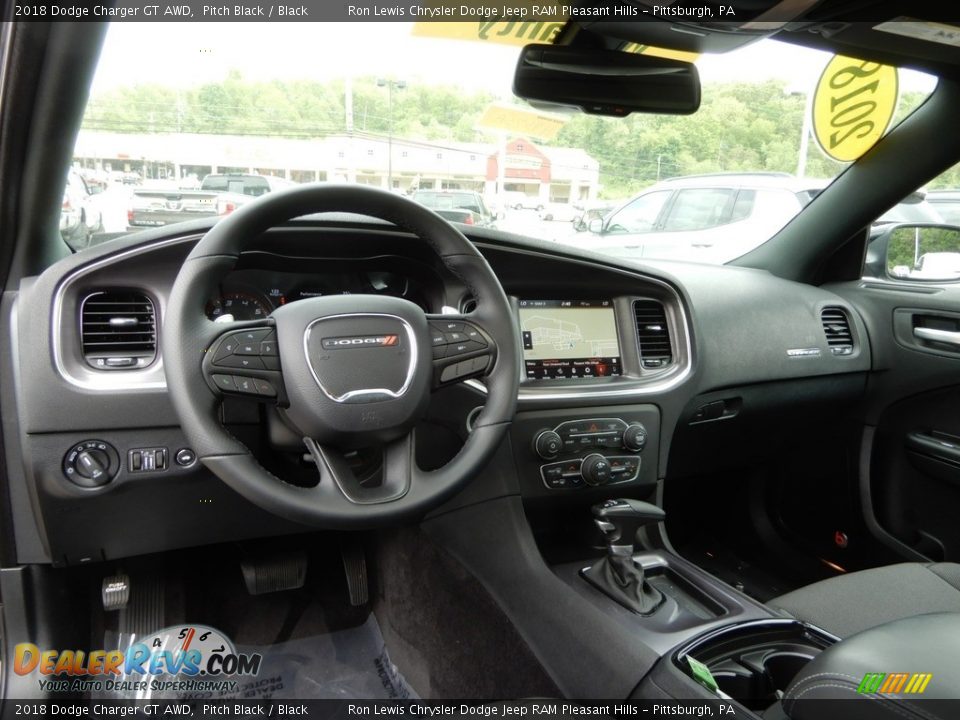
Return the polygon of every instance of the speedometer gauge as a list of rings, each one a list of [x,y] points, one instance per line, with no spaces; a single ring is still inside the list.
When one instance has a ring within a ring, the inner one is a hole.
[[[214,320],[223,315],[229,314],[237,321],[262,319],[270,315],[271,309],[267,303],[254,295],[234,292],[236,293],[226,293],[219,298],[208,304],[206,311],[209,319]]]

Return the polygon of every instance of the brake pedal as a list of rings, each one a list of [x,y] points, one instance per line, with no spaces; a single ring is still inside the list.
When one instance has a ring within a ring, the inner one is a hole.
[[[357,607],[367,604],[369,599],[368,578],[364,552],[361,544],[356,543],[342,546],[341,551],[351,605]]]
[[[302,588],[305,582],[308,563],[306,553],[301,551],[264,554],[244,559],[241,563],[241,570],[248,594],[258,595]]]

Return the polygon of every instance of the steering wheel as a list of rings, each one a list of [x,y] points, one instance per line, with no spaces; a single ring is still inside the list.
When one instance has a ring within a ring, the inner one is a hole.
[[[317,527],[352,528],[394,524],[417,518],[453,495],[483,468],[502,440],[515,412],[519,375],[519,329],[506,295],[487,261],[459,231],[428,209],[392,193],[363,185],[308,185],[267,195],[247,204],[219,222],[194,247],[177,275],[168,303],[161,341],[168,391],[186,437],[204,465],[246,499],[282,517]],[[264,320],[214,324],[203,310],[245,248],[268,229],[298,216],[329,211],[357,213],[386,220],[419,236],[466,286],[478,303],[475,310],[465,315],[431,315],[405,299],[372,295],[340,295],[304,299],[280,307]],[[318,467],[319,481],[313,488],[291,484],[269,472],[221,423],[219,409],[225,395],[275,404],[284,420],[299,432]],[[488,391],[485,405],[461,451],[443,467],[427,472],[416,465],[412,432],[435,390],[470,378],[484,376]],[[343,456],[345,450],[377,446],[383,447],[381,481],[374,486],[358,481]]]

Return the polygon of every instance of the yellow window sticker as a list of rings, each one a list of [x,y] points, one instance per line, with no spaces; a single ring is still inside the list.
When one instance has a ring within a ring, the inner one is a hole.
[[[829,157],[842,162],[852,162],[869,150],[887,131],[894,117],[899,95],[898,70],[894,67],[837,54],[829,61],[817,84],[812,105],[812,122],[814,135],[821,148]]]

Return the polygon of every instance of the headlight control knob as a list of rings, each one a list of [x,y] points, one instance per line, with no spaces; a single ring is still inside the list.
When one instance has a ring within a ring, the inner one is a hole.
[[[80,442],[70,449],[64,458],[62,467],[64,474],[69,481],[79,486],[87,488],[96,488],[107,484],[116,474],[120,468],[119,456],[115,448],[105,441],[93,439]]]

